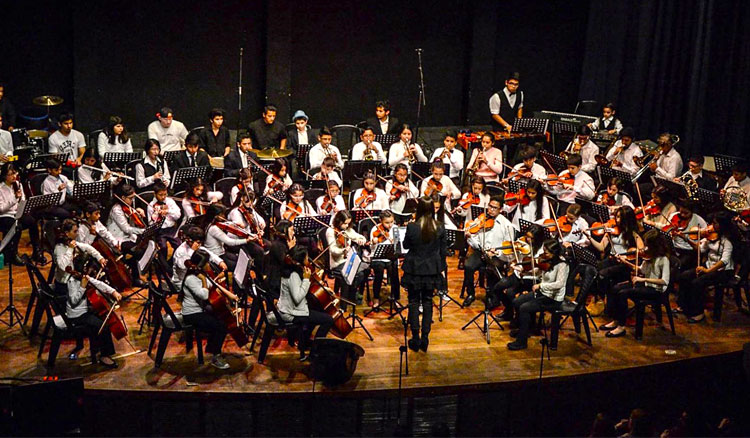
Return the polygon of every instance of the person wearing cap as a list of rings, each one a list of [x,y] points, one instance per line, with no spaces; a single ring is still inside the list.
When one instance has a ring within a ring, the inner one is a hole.
[[[309,118],[303,110],[297,110],[294,114],[292,120],[295,125],[296,129],[288,135],[288,147],[296,152],[298,145],[303,144],[308,144],[306,145],[314,144],[315,138],[310,133],[310,128],[308,125]]]
[[[634,158],[644,155],[641,149],[634,141],[634,130],[630,127],[624,127],[619,134],[619,138],[609,150],[606,155],[607,160],[612,162],[611,168],[633,174],[640,168],[636,164]]]
[[[173,119],[173,113],[172,108],[164,107],[156,114],[157,120],[150,123],[147,129],[149,139],[153,139],[158,140],[161,147],[161,153],[168,151],[177,151],[182,149],[188,132],[184,124]]]
[[[285,126],[276,120],[277,110],[276,106],[268,104],[264,108],[262,117],[254,121],[249,124],[248,131],[251,135],[254,147],[262,150],[272,148],[286,149],[287,138]]]
[[[492,131],[511,131],[513,122],[517,118],[522,118],[524,96],[523,92],[519,90],[520,76],[519,72],[511,72],[505,80],[505,87],[491,96],[489,100],[489,105],[491,117]]]
[[[580,125],[576,135],[566,148],[565,152],[569,154],[580,154],[583,160],[581,170],[589,173],[595,170],[597,163],[595,157],[599,152],[599,147],[590,140],[591,131],[589,127],[585,125]]]

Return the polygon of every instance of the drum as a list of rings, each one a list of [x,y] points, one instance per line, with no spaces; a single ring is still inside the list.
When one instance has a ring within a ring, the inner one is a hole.
[[[29,144],[29,136],[27,130],[24,128],[20,128],[19,129],[15,129],[11,132],[12,142],[15,149],[21,146]]]

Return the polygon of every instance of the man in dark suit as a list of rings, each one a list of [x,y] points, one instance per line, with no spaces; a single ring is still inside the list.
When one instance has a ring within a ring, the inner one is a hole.
[[[234,177],[238,176],[241,169],[249,167],[251,163],[248,156],[257,161],[257,156],[252,147],[252,141],[250,133],[245,133],[240,135],[236,147],[232,149],[230,153],[224,158],[224,177]]]
[[[718,191],[718,183],[715,179],[708,175],[703,170],[704,160],[704,156],[700,155],[696,155],[689,158],[688,162],[689,174],[694,180],[699,188],[715,192]]]
[[[182,168],[189,167],[195,167],[210,166],[210,162],[207,154],[205,151],[199,150],[200,142],[199,136],[195,133],[190,133],[185,140],[185,150],[176,155],[172,163],[171,168],[175,171]]]
[[[372,126],[374,129],[376,135],[383,134],[398,134],[399,120],[394,117],[390,117],[390,103],[387,101],[377,101],[376,106],[375,117],[367,119],[367,125]]]

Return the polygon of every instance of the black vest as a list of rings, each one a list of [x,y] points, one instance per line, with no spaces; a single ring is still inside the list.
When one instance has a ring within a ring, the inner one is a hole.
[[[160,171],[164,172],[163,162],[161,158],[157,158],[157,166],[155,167],[149,162],[144,159],[141,164],[143,168],[144,172],[144,177],[148,178]],[[143,187],[139,190],[149,190],[153,188],[153,184]]]
[[[508,123],[512,125],[514,120],[516,119],[517,113],[522,101],[522,93],[519,89],[516,93],[515,105],[511,106],[511,105],[503,89],[497,92],[497,93],[501,100],[500,111],[499,115]],[[493,118],[491,118],[491,122],[493,131],[502,131],[506,129]]]
[[[607,131],[615,129],[616,121],[617,119],[613,117],[611,121],[608,125],[606,123],[603,117],[599,119],[599,129],[600,131],[607,130]]]

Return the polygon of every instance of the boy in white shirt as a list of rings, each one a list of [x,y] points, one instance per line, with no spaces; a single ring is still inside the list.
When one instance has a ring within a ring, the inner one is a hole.
[[[387,162],[387,158],[380,143],[374,141],[375,136],[373,127],[369,126],[362,130],[360,137],[361,141],[353,146],[351,154],[351,161],[359,161],[368,160],[377,160],[384,164]]]
[[[58,120],[59,130],[49,136],[49,154],[60,154],[67,153],[69,160],[74,161],[80,164],[82,156],[86,147],[85,138],[81,132],[73,129],[74,121],[72,113],[64,113],[59,116]]]
[[[322,165],[323,161],[327,156],[335,160],[336,164],[339,168],[344,168],[344,163],[341,154],[338,148],[331,144],[332,140],[332,131],[327,127],[325,126],[321,128],[318,137],[319,143],[312,147],[309,152],[308,158],[310,166],[310,169],[318,168]]]
[[[150,123],[147,130],[149,138],[158,140],[161,146],[161,153],[168,151],[175,151],[183,149],[188,132],[184,124],[173,119],[173,112],[171,108],[163,107],[156,115],[158,120],[154,121]]]
[[[458,181],[460,172],[464,167],[464,153],[460,148],[456,148],[457,140],[457,133],[453,130],[449,130],[445,132],[443,142],[444,146],[435,150],[431,156],[430,161],[442,160],[443,164],[450,164],[450,169],[449,176],[453,181],[457,186],[460,182]]]

